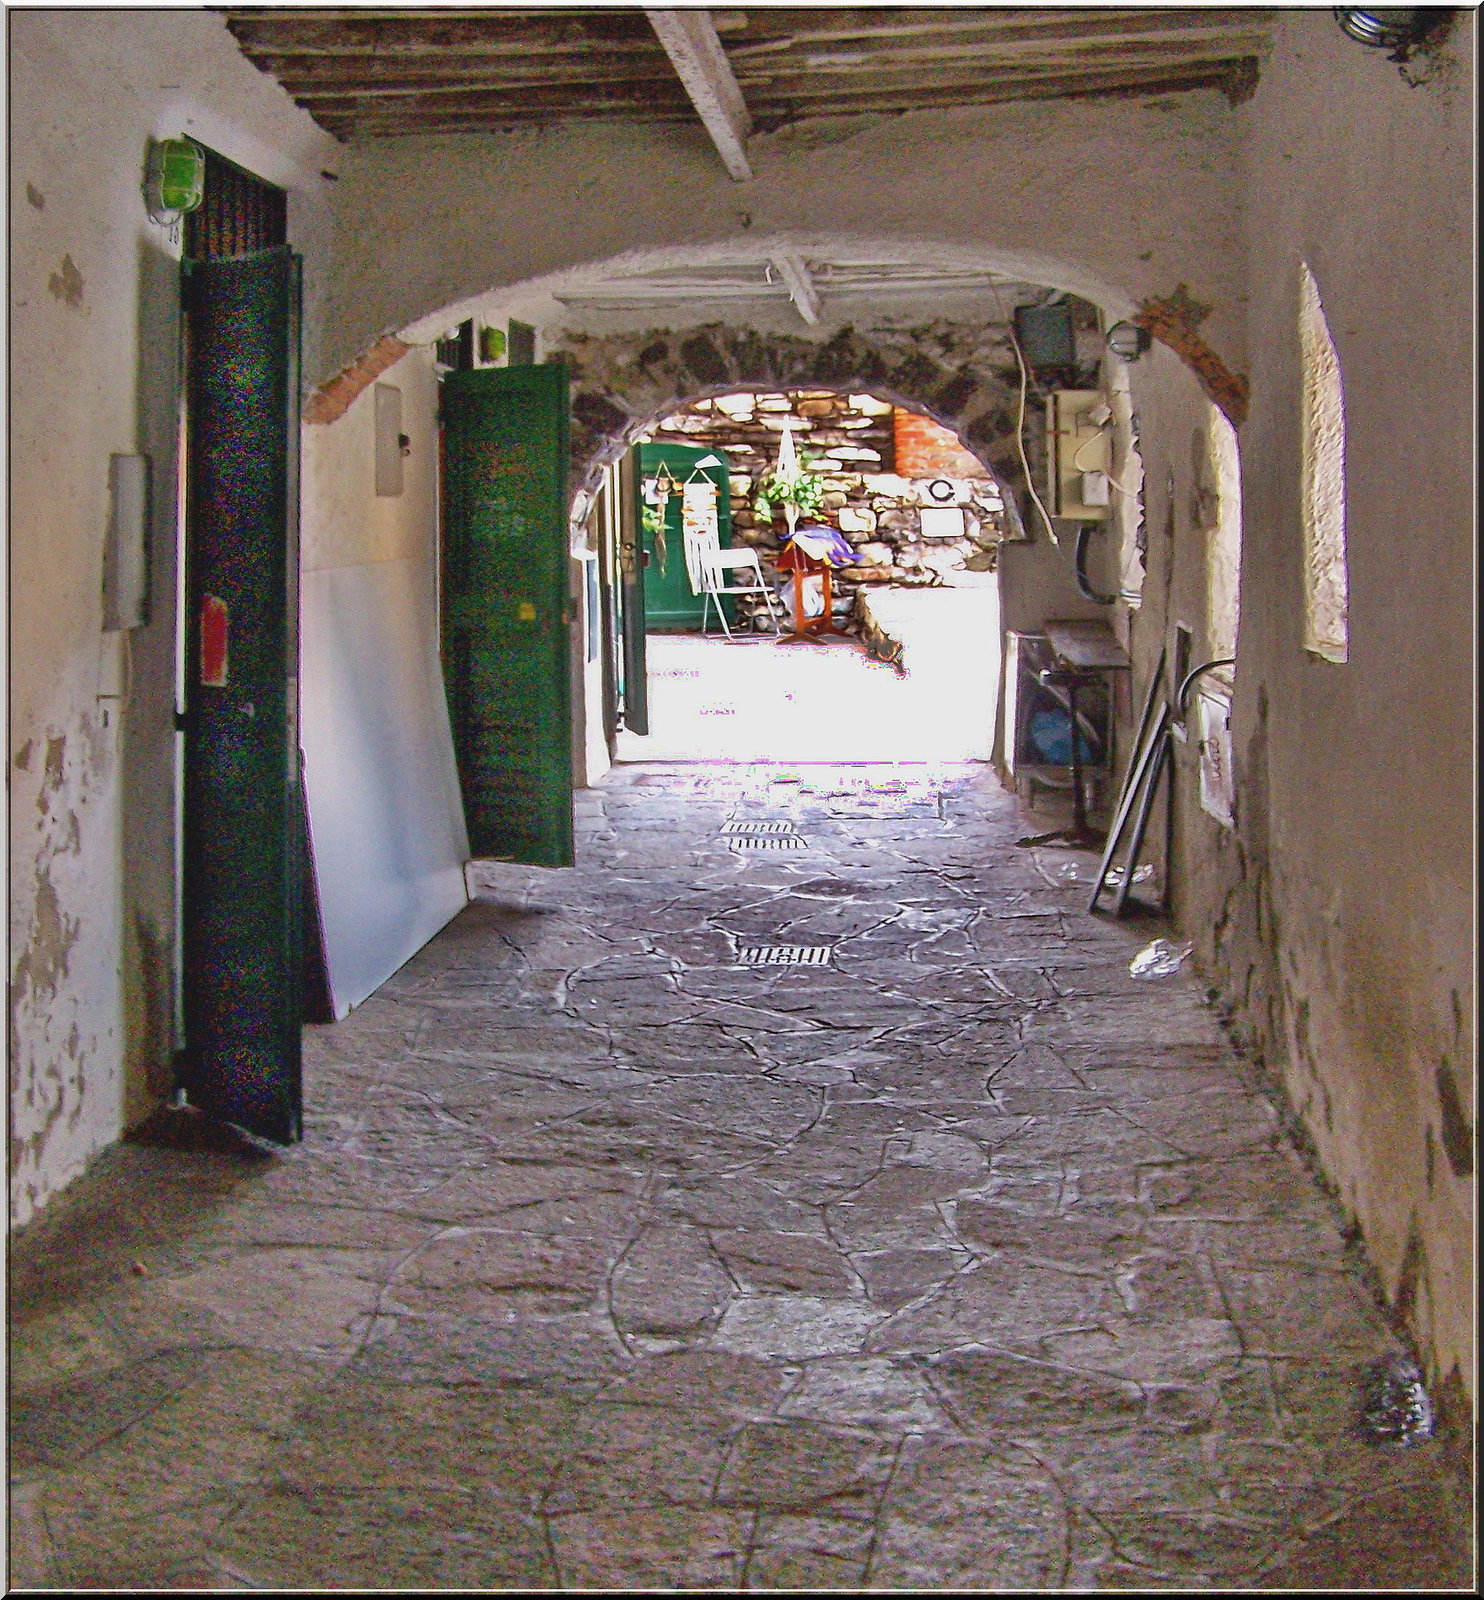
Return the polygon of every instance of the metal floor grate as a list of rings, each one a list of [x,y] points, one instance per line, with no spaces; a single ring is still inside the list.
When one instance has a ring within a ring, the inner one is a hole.
[[[725,836],[755,835],[759,836],[795,834],[797,830],[791,821],[729,821],[723,824],[721,831]]]
[[[828,946],[775,945],[771,946],[742,946],[738,953],[738,964],[746,966],[799,965],[823,966],[829,964],[833,948]]]
[[[807,848],[807,841],[799,835],[772,835],[768,836],[732,836],[727,841],[731,849],[736,852],[777,851],[800,850]]]

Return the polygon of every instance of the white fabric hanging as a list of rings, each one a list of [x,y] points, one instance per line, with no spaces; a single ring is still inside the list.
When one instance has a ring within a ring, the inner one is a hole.
[[[701,544],[719,539],[718,489],[714,482],[705,478],[694,478],[682,487],[682,523],[687,571],[693,593],[700,594],[702,589],[699,550]]]

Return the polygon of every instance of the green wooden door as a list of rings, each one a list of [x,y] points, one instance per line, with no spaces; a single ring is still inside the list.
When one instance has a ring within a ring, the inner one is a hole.
[[[274,1142],[289,1143],[301,1137],[302,913],[302,823],[298,745],[298,492],[300,260],[285,246],[240,256],[183,263],[183,295],[187,316],[187,509],[182,938],[185,1044],[179,1078],[189,1103]]]
[[[445,679],[471,850],[475,855],[549,866],[573,865],[567,501],[568,384],[565,366],[555,363],[451,373],[443,381],[442,411],[446,478],[443,626]]]
[[[678,488],[670,495],[665,513],[663,545],[653,532],[645,530],[644,547],[649,559],[644,569],[644,603],[648,629],[652,631],[697,631],[701,630],[703,599],[691,590],[685,562],[682,526],[682,499]],[[639,445],[639,471],[645,484],[665,468],[678,487],[696,472],[698,462],[717,453],[708,448],[665,444]],[[718,485],[718,510],[720,545],[726,549],[731,541],[729,469],[724,460],[719,466],[699,468],[700,474]],[[730,608],[735,601],[723,601]]]
[[[647,671],[644,551],[643,547],[640,488],[635,452],[631,450],[621,458],[617,478],[619,506],[617,555],[619,574],[617,605],[621,627],[620,692],[623,726],[636,734],[648,735]]]

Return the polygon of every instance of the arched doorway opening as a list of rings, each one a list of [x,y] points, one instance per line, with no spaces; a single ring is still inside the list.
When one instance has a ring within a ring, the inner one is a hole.
[[[313,419],[330,425],[307,477],[315,505],[346,532],[310,582],[339,594],[364,569],[367,584],[391,566],[384,554],[405,551],[419,592],[388,622],[368,606],[327,606],[324,637],[308,629],[324,660],[360,660],[344,645],[347,626],[391,638],[395,621],[408,643],[403,655],[431,685],[448,664],[436,656],[443,520],[419,519],[408,499],[383,499],[361,473],[365,518],[346,516],[344,485],[355,463],[340,460],[380,442],[378,397],[400,387],[411,483],[421,483],[439,456],[437,416],[441,368],[437,345],[453,315],[463,315],[460,355],[475,367],[512,365],[514,324],[528,316],[537,366],[561,362],[568,382],[566,480],[558,521],[545,532],[569,557],[574,776],[578,788],[594,781],[608,763],[600,650],[590,647],[606,621],[595,525],[616,499],[614,475],[640,437],[678,409],[735,395],[860,395],[925,417],[950,431],[1000,491],[1002,517],[996,574],[1005,630],[1094,609],[1074,585],[1071,545],[1044,536],[1032,486],[1046,476],[1036,388],[1094,385],[1104,358],[1100,324],[1110,314],[1086,301],[1076,302],[1076,347],[1063,371],[1032,371],[1028,403],[1010,331],[1015,308],[1059,293],[1018,280],[1000,292],[985,282],[910,305],[855,301],[801,331],[788,302],[724,322],[697,316],[707,308],[684,303],[599,319],[568,314],[554,287],[489,294],[480,308],[464,303],[383,343],[319,394],[331,403]],[[432,882],[425,860],[428,832],[387,774],[415,770],[439,776],[439,805],[455,814],[461,806],[452,742],[445,733],[437,760],[369,762],[343,736],[368,703],[360,677],[344,673],[345,694],[307,731],[312,826],[318,793],[385,813],[386,857],[410,884]],[[323,835],[343,843],[347,864],[342,906],[346,940],[363,944],[367,920],[360,862],[372,831],[344,804]],[[425,937],[446,909],[442,902],[389,919],[383,970]],[[384,713],[390,701],[373,704],[377,750],[399,750],[411,743]],[[453,847],[441,855],[436,869],[457,902],[464,880]],[[1118,584],[1111,562],[1091,578],[1104,593]],[[507,337],[502,356],[484,334],[502,320]],[[389,652],[358,636],[367,657],[390,659]],[[434,728],[437,710],[431,694],[422,729]],[[356,991],[368,992],[376,980],[369,966]],[[360,764],[332,766],[343,748]],[[367,534],[388,522],[374,549]],[[398,433],[388,427],[388,448],[395,454]]]
[[[655,422],[630,450],[641,501],[647,727],[614,729],[613,752],[619,761],[898,762],[990,760],[999,674],[997,555],[1006,522],[1003,494],[992,473],[951,433],[924,415],[868,394],[826,389],[761,390],[702,398]],[[796,545],[774,487],[784,458],[799,464],[799,543],[816,545],[823,570],[806,576],[790,564]],[[728,567],[716,575],[739,595],[709,594],[708,569],[695,557],[712,527]]]

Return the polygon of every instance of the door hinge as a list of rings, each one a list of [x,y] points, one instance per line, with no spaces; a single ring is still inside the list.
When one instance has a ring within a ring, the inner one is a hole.
[[[192,725],[191,712],[176,710],[173,715],[173,725],[176,732],[188,732]]]

